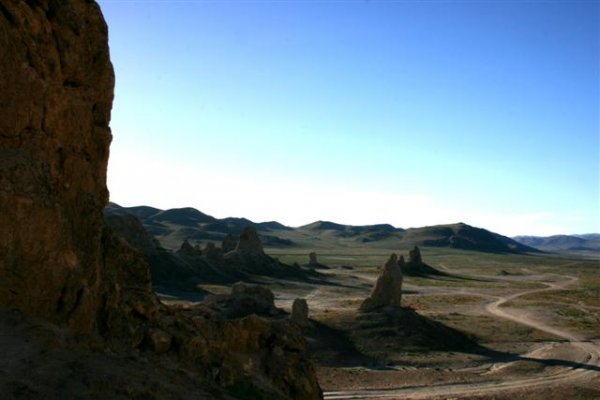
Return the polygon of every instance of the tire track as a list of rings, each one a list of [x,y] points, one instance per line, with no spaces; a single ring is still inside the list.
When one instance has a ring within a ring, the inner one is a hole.
[[[585,359],[579,361],[581,366],[555,368],[553,372],[542,376],[501,381],[491,381],[471,383],[427,385],[387,389],[371,389],[325,392],[323,397],[328,400],[367,399],[398,399],[402,398],[419,399],[432,399],[451,396],[478,395],[525,388],[529,389],[554,385],[580,380],[600,380],[600,373],[598,369],[600,365],[600,348],[596,343],[584,341],[569,332],[549,326],[541,322],[532,320],[525,315],[510,313],[500,308],[504,304],[521,296],[541,292],[561,289],[575,282],[578,278],[571,276],[560,276],[569,280],[561,284],[550,282],[544,282],[547,288],[525,290],[511,295],[498,298],[487,305],[486,310],[493,315],[505,319],[543,331],[567,340],[571,346],[582,350],[586,355]],[[526,354],[522,357],[534,358],[544,360],[545,347]],[[501,369],[513,363],[511,362],[498,366],[493,366],[493,370]]]

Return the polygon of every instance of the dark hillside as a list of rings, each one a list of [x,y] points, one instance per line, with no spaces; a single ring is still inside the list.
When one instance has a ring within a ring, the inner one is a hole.
[[[473,227],[463,223],[446,225],[418,228],[412,228],[407,230],[402,240],[404,244],[423,246],[440,247],[447,247],[468,250],[497,253],[510,253],[539,252],[536,249],[519,243],[509,238],[489,231],[481,228]]]

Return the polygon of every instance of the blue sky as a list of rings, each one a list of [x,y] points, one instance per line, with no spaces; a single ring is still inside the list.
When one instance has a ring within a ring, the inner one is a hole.
[[[191,206],[218,217],[243,216],[257,221],[276,220],[296,227],[319,219],[353,224],[390,223],[403,228],[461,221],[509,235],[599,232],[600,228],[599,2],[590,1],[104,1],[99,2],[109,25],[111,54],[117,78],[112,124],[113,136],[108,182],[112,201],[126,206],[145,204],[163,208]]]

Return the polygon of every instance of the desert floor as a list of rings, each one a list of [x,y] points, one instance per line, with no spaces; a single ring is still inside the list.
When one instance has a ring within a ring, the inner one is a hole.
[[[309,305],[311,325],[303,330],[316,361],[319,379],[327,399],[430,399],[434,398],[553,399],[600,399],[600,266],[598,261],[543,255],[502,255],[442,249],[424,249],[423,260],[447,275],[433,277],[405,277],[403,294],[404,314],[367,314],[359,312],[359,306],[369,293],[381,266],[393,250],[347,248],[343,249],[322,249],[318,252],[319,262],[330,268],[318,270],[322,276],[318,281],[306,282],[256,279],[272,289],[276,296],[276,305],[289,312],[294,298],[306,298]],[[307,251],[269,250],[270,254],[287,263],[307,263]],[[214,292],[226,292],[228,288],[208,284],[205,289]]]

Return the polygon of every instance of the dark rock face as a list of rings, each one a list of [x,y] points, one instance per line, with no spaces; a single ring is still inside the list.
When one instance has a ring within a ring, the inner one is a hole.
[[[244,318],[225,320],[213,317],[209,320],[205,318],[193,318],[193,328],[203,334],[186,340],[180,346],[180,353],[192,360],[197,360],[213,368],[205,368],[211,377],[225,387],[242,382],[261,388],[271,389],[268,395],[260,398],[287,399],[318,399],[323,397],[315,377],[315,373],[313,365],[306,362],[305,356],[307,352],[306,342],[297,328],[287,320],[267,321],[254,313]],[[265,376],[269,376],[269,381],[265,380]]]
[[[405,265],[403,256],[399,262],[396,254],[392,254],[384,266],[382,271],[376,282],[370,296],[361,304],[361,311],[369,311],[383,307],[401,307],[402,285],[403,281],[402,268]]]
[[[122,239],[116,237],[107,230],[102,239],[102,256],[103,272],[101,289],[96,300],[101,306],[98,310],[98,332],[116,348],[129,349],[139,347],[144,340],[149,328],[157,325],[162,307],[151,288],[149,268],[138,251],[134,250]]]
[[[218,313],[211,317],[199,307],[187,312],[164,307],[151,290],[148,266],[139,252],[103,227],[103,209],[107,202],[106,171],[111,134],[108,126],[113,95],[114,77],[108,54],[107,29],[97,3],[89,0],[0,1],[0,308],[15,309],[81,333],[98,347],[104,345],[121,352],[137,349],[170,354],[162,361],[184,363],[201,381],[226,386],[245,379],[279,398],[316,399],[322,396],[302,336],[291,324],[272,322],[253,316],[230,321]],[[248,251],[259,251],[250,232],[244,239]],[[44,398],[64,397],[64,388],[52,393]]]
[[[142,253],[155,253],[160,248],[160,244],[155,238],[148,234],[138,218],[129,214],[125,214],[121,215],[106,215],[104,219],[105,226],[110,228],[113,234],[117,236],[125,239],[132,248],[136,249]]]
[[[114,77],[108,53],[107,30],[97,3],[87,1],[11,1],[2,3],[0,10],[0,119],[0,257],[0,306],[20,309],[31,314],[69,323],[72,327],[89,332],[95,330],[103,274],[101,238],[102,234],[102,210],[107,201],[106,169],[111,138],[109,123],[113,95]]]

